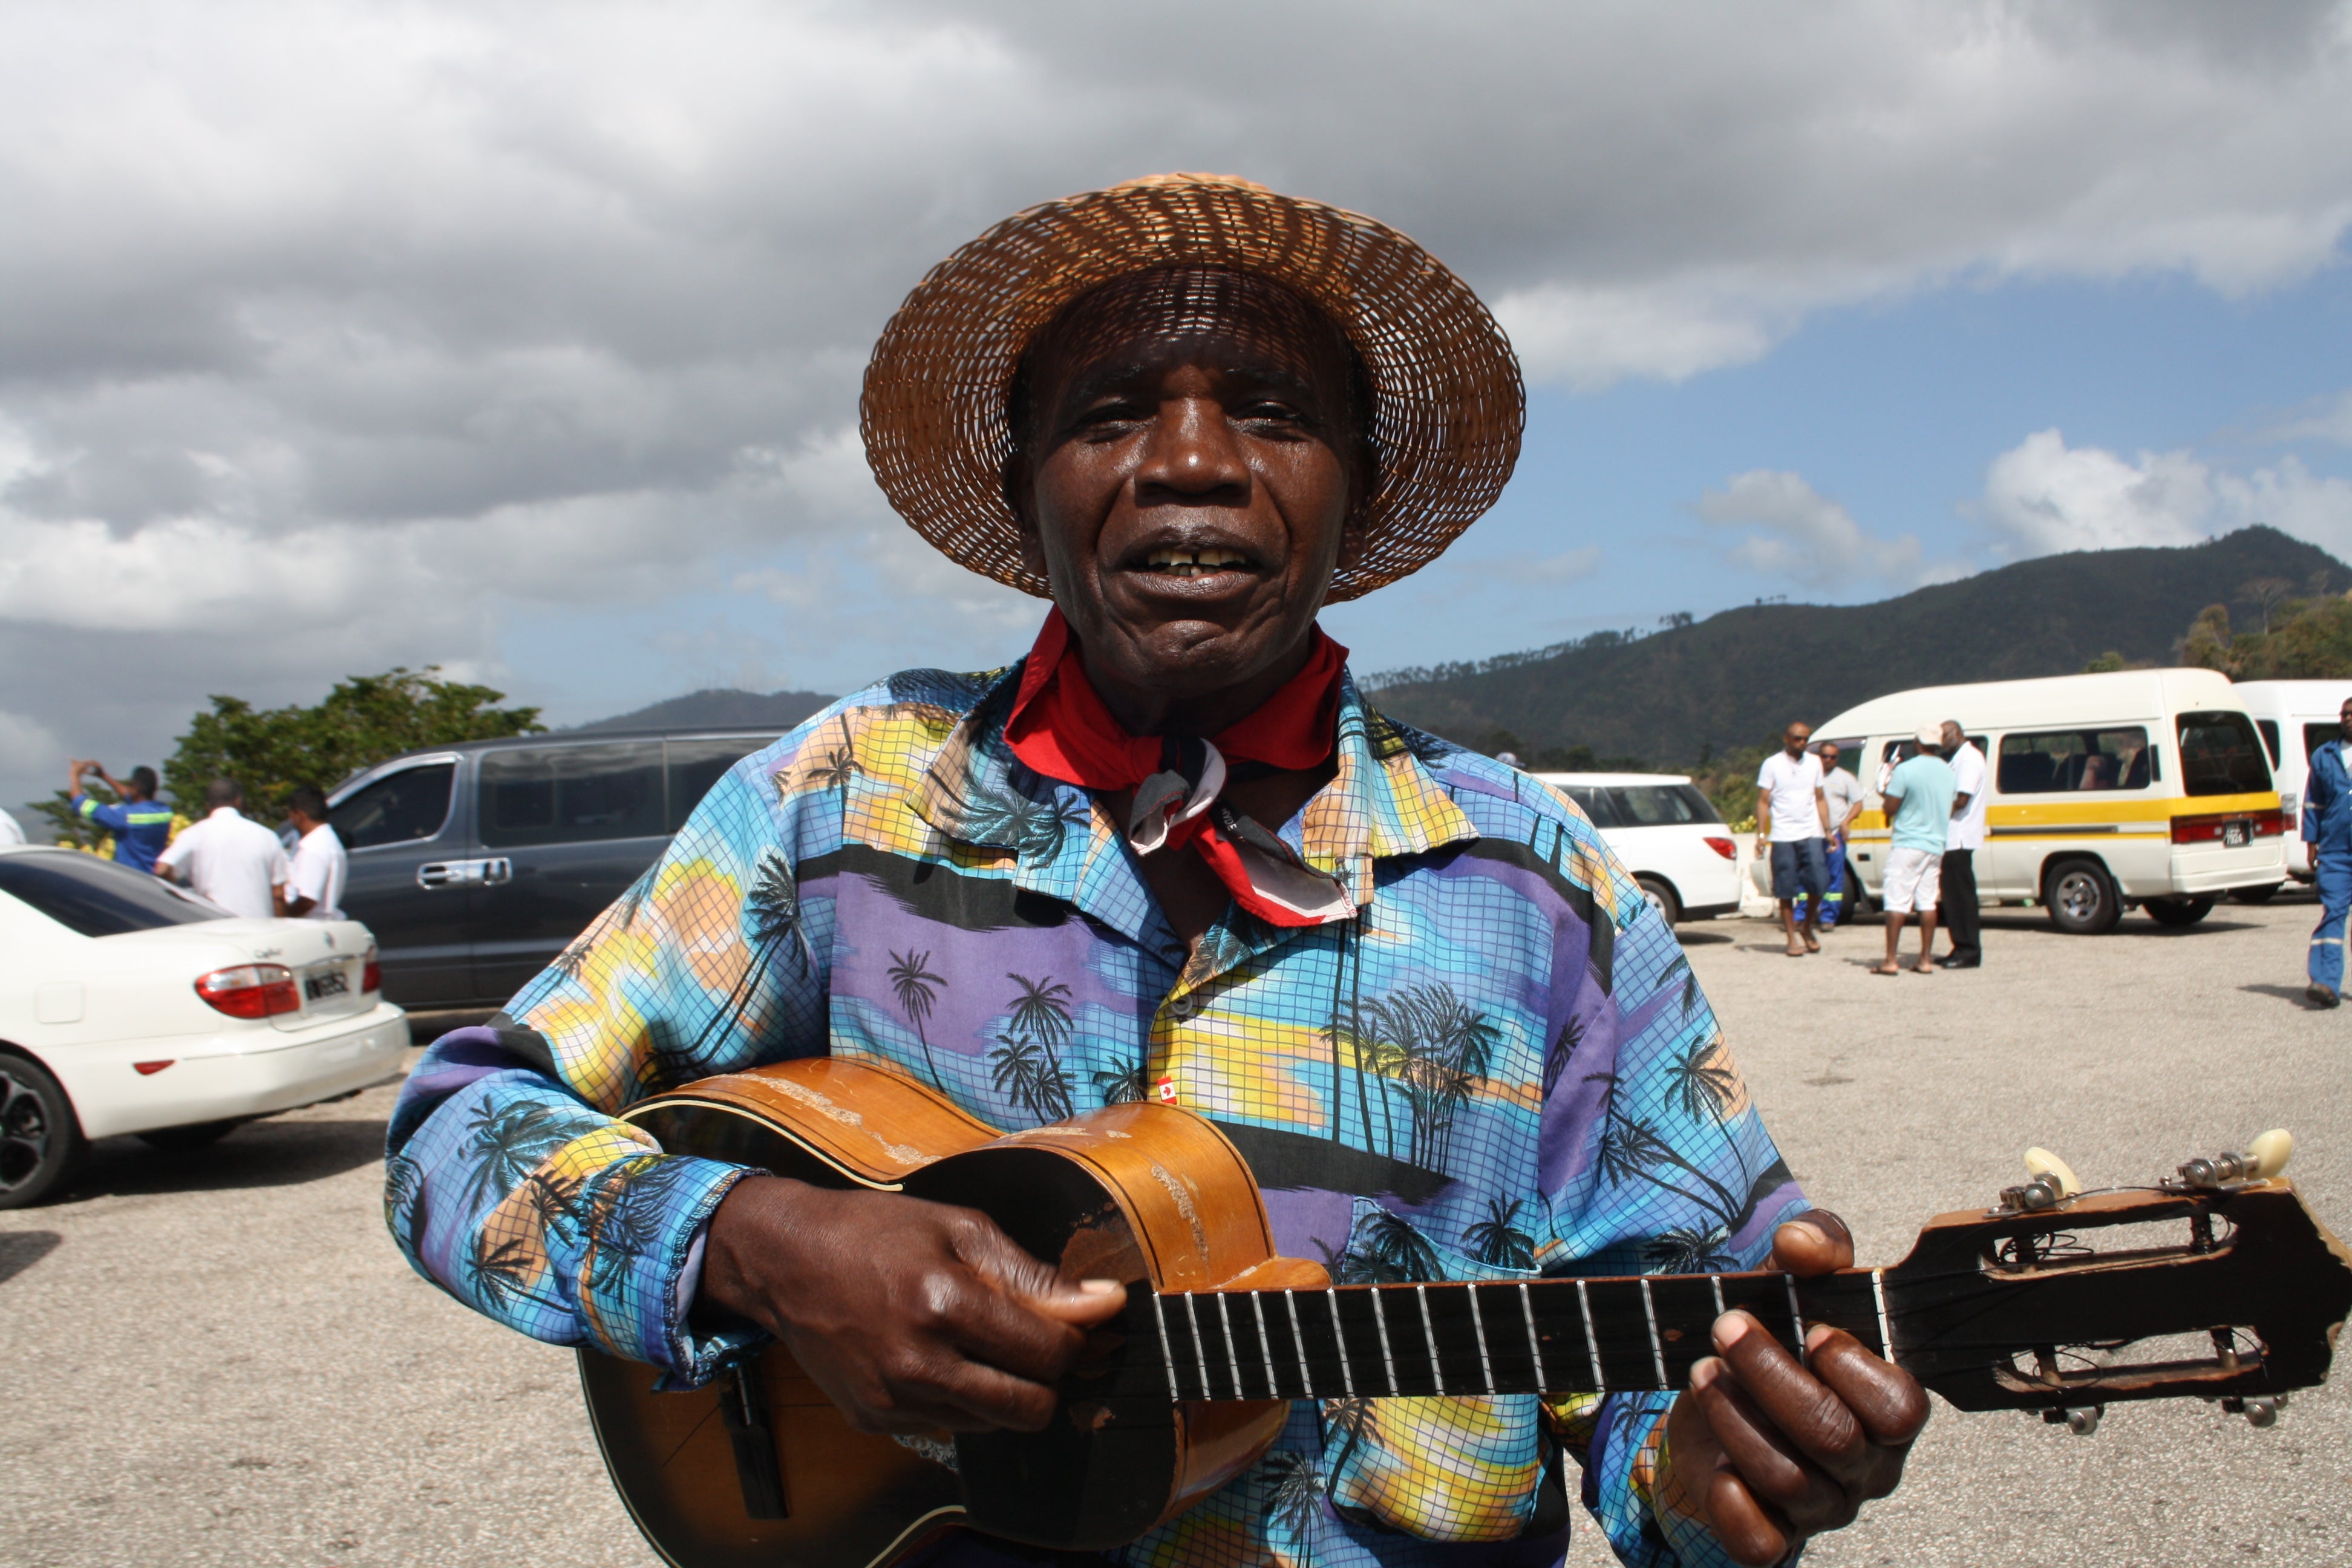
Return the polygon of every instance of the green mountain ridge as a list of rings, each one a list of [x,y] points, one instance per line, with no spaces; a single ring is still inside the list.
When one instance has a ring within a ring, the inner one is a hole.
[[[1749,605],[1636,639],[1606,634],[1580,644],[1465,667],[1371,677],[1377,705],[1399,720],[1482,750],[1500,732],[1517,738],[1527,755],[1584,745],[1598,754],[1679,765],[1712,752],[1767,743],[1792,718],[1817,724],[1863,700],[1914,687],[2067,674],[2112,651],[2132,665],[2173,665],[2179,640],[2209,605],[2247,605],[2246,585],[2269,581],[2300,595],[2352,588],[2352,569],[2326,552],[2261,524],[2195,546],[2082,552],[2041,557],[1875,603],[1857,605]]]

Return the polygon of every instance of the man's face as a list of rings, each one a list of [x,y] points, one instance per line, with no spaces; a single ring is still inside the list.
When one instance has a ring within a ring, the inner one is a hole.
[[[1349,402],[1349,359],[1337,330],[1304,301],[1260,280],[1214,273],[1157,273],[1111,286],[1085,300],[1042,341],[1031,362],[1027,448],[1010,475],[1029,566],[1045,573],[1096,674],[1177,699],[1211,694],[1267,672],[1300,648],[1337,569],[1356,543],[1350,518],[1370,478]]]
[[[1956,752],[1965,738],[1957,723],[1946,721],[1939,727],[1943,749],[1947,752]]]
[[[1810,728],[1801,723],[1790,725],[1784,732],[1784,746],[1788,754],[1792,758],[1801,758],[1810,738]]]
[[[1825,745],[1819,749],[1818,753],[1824,773],[1838,766],[1840,752],[1836,746]]]
[[[2347,700],[2339,710],[2339,727],[2341,737],[2352,740],[2352,700]]]

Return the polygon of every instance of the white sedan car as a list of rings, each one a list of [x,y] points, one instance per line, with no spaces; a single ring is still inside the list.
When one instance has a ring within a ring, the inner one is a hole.
[[[408,1038],[404,1014],[381,1000],[373,942],[359,922],[240,919],[149,875],[64,848],[0,846],[0,1209],[37,1204],[70,1178],[90,1139],[131,1132],[165,1148],[207,1143],[244,1120],[334,1098],[395,1076]]]
[[[1739,902],[1738,844],[1711,804],[1687,775],[1544,773],[1534,776],[1571,797],[1585,812],[1667,923],[1714,918],[1737,911]]]

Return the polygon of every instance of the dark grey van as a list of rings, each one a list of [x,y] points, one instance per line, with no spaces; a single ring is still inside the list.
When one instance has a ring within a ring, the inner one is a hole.
[[[548,963],[658,857],[705,793],[730,765],[778,738],[772,731],[705,730],[667,733],[592,732],[472,742],[404,755],[370,769],[331,792],[328,814],[350,857],[344,910],[369,927],[380,949],[385,999],[411,1007],[466,1007],[503,1003]]]

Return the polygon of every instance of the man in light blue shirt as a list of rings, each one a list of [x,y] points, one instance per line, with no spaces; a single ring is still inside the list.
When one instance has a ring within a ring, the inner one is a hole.
[[[1917,912],[1922,947],[1915,970],[1925,975],[1936,969],[1932,955],[1942,862],[1958,779],[1941,754],[1942,732],[1938,724],[1921,727],[1916,736],[1917,752],[1893,771],[1883,789],[1884,805],[1893,832],[1881,894],[1885,914],[1885,957],[1874,973],[1892,975],[1902,972],[1896,954],[1905,916]]]

